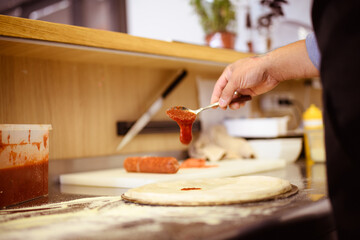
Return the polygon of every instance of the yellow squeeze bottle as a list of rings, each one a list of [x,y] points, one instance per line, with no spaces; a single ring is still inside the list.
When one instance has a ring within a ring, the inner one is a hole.
[[[305,154],[307,162],[308,163],[321,162],[325,162],[324,134],[323,125],[322,113],[320,109],[313,104],[311,104],[309,108],[303,113],[304,133]]]

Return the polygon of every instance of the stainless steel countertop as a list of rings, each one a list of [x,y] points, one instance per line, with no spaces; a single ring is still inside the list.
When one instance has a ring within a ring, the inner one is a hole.
[[[234,238],[249,239],[262,239],[272,237],[279,239],[313,239],[332,239],[334,228],[331,215],[331,208],[327,198],[325,164],[306,165],[303,159],[287,165],[284,169],[259,173],[259,174],[287,179],[300,189],[299,193],[289,198],[256,203],[209,207],[169,207],[147,206],[122,201],[119,196],[128,189],[87,187],[60,185],[58,181],[58,176],[63,173],[115,168],[121,167],[126,156],[119,155],[84,159],[53,160],[49,162],[49,195],[8,209],[0,211],[0,239],[19,239],[26,234],[28,239],[35,239],[42,236],[53,239],[190,239],[230,239]],[[70,221],[75,221],[75,225],[68,225]],[[97,227],[89,228],[95,222]],[[177,159],[182,159],[181,152]]]

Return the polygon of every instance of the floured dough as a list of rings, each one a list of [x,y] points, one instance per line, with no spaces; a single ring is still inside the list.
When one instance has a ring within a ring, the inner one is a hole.
[[[164,182],[149,184],[136,188],[130,190],[123,194],[123,198],[130,201],[147,204],[162,205],[220,205],[260,201],[261,200],[271,199],[281,194],[288,192],[293,189],[289,181],[278,178],[265,176],[241,176],[239,177],[189,180],[168,182]]]

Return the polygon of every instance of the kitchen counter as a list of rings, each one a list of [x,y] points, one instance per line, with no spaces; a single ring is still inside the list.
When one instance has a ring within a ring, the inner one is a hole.
[[[295,163],[289,164],[284,168],[257,174],[285,178],[300,188],[299,194],[288,198],[249,204],[241,204],[226,206],[200,207],[168,207],[141,205],[122,201],[120,195],[128,189],[116,188],[101,188],[59,185],[58,176],[63,173],[67,173],[121,167],[125,156],[120,155],[108,157],[49,161],[49,195],[29,202],[0,211],[0,239],[23,239],[25,235],[27,239],[233,239],[237,238],[246,239],[262,239],[273,237],[280,239],[332,239],[334,228],[331,216],[331,208],[327,198],[325,164],[316,164],[307,167],[302,159]]]

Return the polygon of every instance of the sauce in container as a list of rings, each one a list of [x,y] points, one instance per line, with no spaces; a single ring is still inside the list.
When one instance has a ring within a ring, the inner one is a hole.
[[[194,122],[196,119],[196,114],[189,111],[183,110],[182,107],[174,107],[166,111],[167,115],[172,119],[177,122],[180,128],[180,139],[181,143],[185,144],[189,144],[191,142],[192,138],[192,126]]]
[[[0,208],[6,207],[46,195],[48,194],[48,170],[49,148],[49,131],[52,125],[36,125],[0,124]]]

